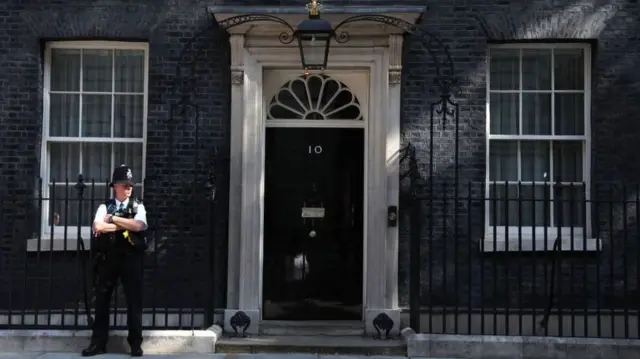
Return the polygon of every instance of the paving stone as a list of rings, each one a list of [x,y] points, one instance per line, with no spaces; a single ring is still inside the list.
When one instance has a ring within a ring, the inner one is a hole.
[[[79,353],[45,353],[37,357],[37,359],[65,359],[78,358],[82,358]],[[131,357],[126,354],[116,354],[108,353],[95,357],[101,359],[128,359]]]
[[[152,354],[148,355],[144,355],[144,359],[226,359],[228,355],[224,354]]]
[[[43,354],[44,353],[38,352],[23,352],[19,353],[15,352],[8,352],[4,353],[0,353],[0,359],[33,359]]]

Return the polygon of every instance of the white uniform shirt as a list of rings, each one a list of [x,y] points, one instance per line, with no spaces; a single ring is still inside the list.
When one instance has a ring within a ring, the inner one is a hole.
[[[145,230],[148,228],[145,208],[143,204],[139,202],[136,215],[133,219],[143,222],[144,225],[143,230]],[[104,222],[104,218],[107,214],[107,207],[105,204],[101,204],[98,208],[95,215],[94,222]],[[130,199],[128,198],[123,202],[118,201],[120,200],[114,199],[117,208],[119,208],[121,203],[126,208],[128,204]]]

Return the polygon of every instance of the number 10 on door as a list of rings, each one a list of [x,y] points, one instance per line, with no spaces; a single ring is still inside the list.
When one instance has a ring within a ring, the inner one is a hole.
[[[324,151],[323,150],[322,146],[318,145],[314,146],[313,145],[309,145],[308,148],[308,153],[311,154],[320,154]]]

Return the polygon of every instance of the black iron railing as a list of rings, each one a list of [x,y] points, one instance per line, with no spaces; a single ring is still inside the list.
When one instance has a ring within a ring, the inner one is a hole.
[[[640,338],[640,230],[637,221],[640,216],[640,186],[636,184],[606,183],[579,183],[473,182],[421,179],[417,171],[411,176],[411,193],[403,221],[409,221],[409,266],[408,299],[411,327],[426,333],[505,335],[535,335],[592,337]]]
[[[35,193],[24,193],[25,181],[12,183],[0,198],[0,328],[51,328],[74,329],[86,328],[91,323],[94,303],[93,286],[93,258],[91,225],[97,206],[110,197],[110,189],[105,182],[85,181],[81,175],[76,182],[46,183],[37,180]],[[210,179],[199,182],[182,183],[177,187],[164,182],[148,180],[134,189],[134,198],[144,194],[143,202],[147,212],[149,248],[145,255],[144,313],[143,325],[148,328],[204,328],[213,324],[213,308],[215,289],[212,276],[216,234],[215,205],[215,183]],[[113,296],[112,325],[118,328],[126,328],[126,306],[121,288],[117,288]]]

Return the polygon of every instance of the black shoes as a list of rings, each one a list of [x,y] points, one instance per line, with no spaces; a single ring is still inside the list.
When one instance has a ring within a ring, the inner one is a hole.
[[[88,357],[106,353],[106,349],[104,347],[96,345],[97,344],[91,344],[90,346],[82,351],[81,354],[84,357]]]
[[[81,354],[82,357],[89,357],[107,353],[105,347],[99,346],[95,344],[91,344],[90,346],[82,351]],[[134,346],[136,347],[131,347],[131,356],[134,357],[142,357],[143,355],[143,351],[141,347],[139,346]]]
[[[140,346],[136,346],[131,348],[131,356],[134,357],[139,357],[143,356],[143,351],[141,347]]]

